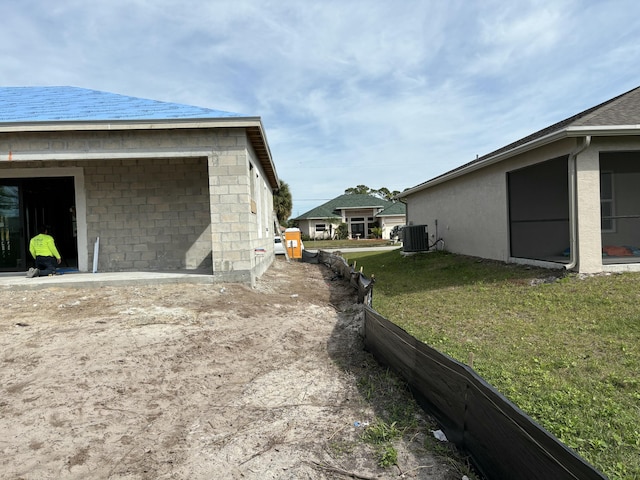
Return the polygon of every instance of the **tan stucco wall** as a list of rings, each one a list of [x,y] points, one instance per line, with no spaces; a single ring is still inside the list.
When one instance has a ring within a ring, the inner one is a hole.
[[[640,152],[640,137],[605,137],[603,138],[594,138],[589,149],[579,155],[577,164],[578,188],[578,194],[581,204],[579,213],[578,232],[580,254],[579,271],[586,273],[632,271],[640,271],[640,263],[634,263],[602,264],[602,241],[600,217],[599,175],[600,169],[600,152]],[[590,188],[594,192],[593,196],[588,194]]]
[[[332,223],[325,219],[312,219],[308,220],[300,220],[298,223],[298,227],[303,235],[307,235],[310,239],[329,239],[330,235],[335,236],[336,229],[340,224],[340,218],[337,223]],[[316,225],[321,224],[325,225],[326,230],[322,231],[316,232]]]
[[[575,138],[557,142],[419,192],[408,197],[407,221],[417,225],[427,223],[431,240],[435,239],[436,220],[438,230],[437,235],[445,240],[445,248],[452,252],[505,261],[510,261],[509,245],[507,185],[506,173],[519,168],[566,155],[578,148]],[[576,160],[576,196],[578,204],[577,224],[578,260],[576,267],[579,272],[594,273],[605,271],[631,271],[640,270],[640,264],[628,263],[613,265],[603,265],[600,211],[600,151],[640,151],[640,140],[635,137],[593,138],[590,147],[579,153]]]
[[[382,239],[390,239],[390,234],[393,227],[398,226],[404,225],[406,221],[406,217],[404,215],[400,216],[391,216],[377,217],[380,221],[382,230]]]
[[[272,192],[243,128],[202,130],[26,133],[0,134],[0,153],[11,152],[10,156],[0,155],[0,176],[11,177],[18,171],[25,177],[32,171],[34,177],[60,174],[76,178],[76,200],[83,200],[84,206],[78,204],[79,227],[84,238],[78,240],[80,270],[87,270],[92,265],[94,240],[100,236],[99,270],[108,271],[130,270],[165,270],[205,268],[221,281],[240,281],[253,284],[255,278],[265,271],[273,259],[273,201]],[[254,183],[249,182],[249,164],[253,164]],[[252,197],[256,205],[255,213],[250,210]]]
[[[416,193],[407,198],[407,223],[418,225],[427,224],[431,243],[438,238],[443,238],[447,251],[503,261],[509,261],[509,243],[507,185],[506,172],[567,154],[575,145],[574,140],[565,140],[487,167]]]
[[[577,268],[582,273],[594,273],[602,271],[602,258],[600,204],[600,186],[599,153],[597,145],[593,143],[590,148],[579,154],[576,160],[576,175],[577,181],[576,193],[578,204],[577,227],[578,249],[579,258]]]

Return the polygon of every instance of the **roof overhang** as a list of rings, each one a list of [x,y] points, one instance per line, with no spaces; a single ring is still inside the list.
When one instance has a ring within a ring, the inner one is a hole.
[[[69,121],[51,122],[22,122],[0,123],[0,133],[96,131],[164,130],[184,129],[245,128],[247,135],[273,190],[279,189],[280,184],[260,117],[226,117],[224,118],[205,118],[142,120]]]
[[[470,173],[519,155],[567,138],[577,138],[587,136],[625,136],[640,135],[640,125],[620,125],[616,126],[609,126],[567,127],[563,129],[535,139],[531,141],[517,146],[512,149],[493,155],[481,159],[445,173],[426,182],[403,191],[394,198],[402,199],[421,191],[435,186]]]

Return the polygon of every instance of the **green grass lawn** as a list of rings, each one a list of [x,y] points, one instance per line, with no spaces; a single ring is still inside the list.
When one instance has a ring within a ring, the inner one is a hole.
[[[640,479],[640,273],[586,276],[570,274],[558,279],[549,279],[560,272],[506,264],[439,252],[403,257],[399,252],[347,253],[342,254],[351,265],[355,259],[367,276],[375,275],[374,308],[383,315],[429,345],[465,363],[473,356],[473,367],[479,374],[538,422],[612,479]]]

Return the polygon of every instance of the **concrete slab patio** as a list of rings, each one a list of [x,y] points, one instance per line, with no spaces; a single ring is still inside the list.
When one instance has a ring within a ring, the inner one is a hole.
[[[118,272],[90,273],[76,272],[44,277],[27,278],[25,273],[12,272],[0,274],[0,289],[7,289],[24,290],[54,287],[99,287],[109,285],[144,285],[170,283],[183,283],[214,284],[214,276],[201,273],[175,272]]]

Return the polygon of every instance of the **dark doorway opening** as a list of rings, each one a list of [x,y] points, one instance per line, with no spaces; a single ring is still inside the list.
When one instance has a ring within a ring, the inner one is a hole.
[[[41,225],[50,225],[50,232],[63,259],[62,266],[77,268],[77,234],[75,212],[75,190],[73,177],[48,177],[36,178],[0,179],[0,271],[24,271],[34,264],[28,249],[30,238],[37,234]]]

